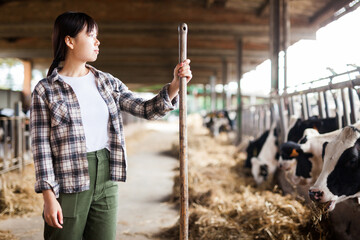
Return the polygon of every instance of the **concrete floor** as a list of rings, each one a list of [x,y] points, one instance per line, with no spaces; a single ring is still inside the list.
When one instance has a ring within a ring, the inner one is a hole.
[[[128,126],[125,129],[128,153],[128,178],[126,183],[119,183],[119,192],[120,196],[119,205],[119,212],[117,234],[117,239],[128,240],[135,240],[152,239],[151,235],[159,231],[164,227],[172,226],[178,219],[178,211],[164,201],[172,193],[173,179],[175,173],[173,169],[178,166],[178,160],[163,154],[163,152],[169,150],[173,142],[178,140],[178,125],[174,123],[159,122],[148,122],[144,124]],[[9,230],[17,237],[21,240],[35,240],[42,239],[43,223],[41,216],[32,216],[34,217],[11,218],[0,221],[0,230]]]

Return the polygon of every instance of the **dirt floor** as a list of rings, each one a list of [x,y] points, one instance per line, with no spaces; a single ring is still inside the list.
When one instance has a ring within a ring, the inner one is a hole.
[[[160,231],[161,228],[172,226],[178,219],[178,212],[172,204],[167,203],[172,192],[173,180],[175,173],[174,169],[178,167],[178,161],[166,153],[171,149],[172,143],[178,141],[178,127],[177,123],[170,123],[158,121],[144,124],[138,124],[125,127],[128,156],[128,179],[126,183],[119,183],[120,203],[119,201],[118,235],[117,239],[132,240],[153,239],[151,235]],[[34,212],[24,209],[24,214],[17,213],[16,207],[12,207],[12,213],[6,213],[6,208],[0,218],[0,239],[10,239],[33,240],[42,239],[43,223],[41,216],[41,209],[42,203],[41,196],[34,193],[30,193],[30,197],[34,197],[35,201],[32,205]],[[28,166],[26,172],[27,176],[33,174],[33,166]],[[30,198],[13,194],[15,198]],[[26,180],[30,182],[35,180]]]

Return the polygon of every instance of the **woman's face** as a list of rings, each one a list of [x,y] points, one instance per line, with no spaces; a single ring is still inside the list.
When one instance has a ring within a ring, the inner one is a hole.
[[[85,26],[81,32],[79,32],[75,38],[72,38],[73,42],[73,47],[71,50],[72,54],[70,54],[78,60],[84,62],[94,62],[97,58],[98,53],[99,55],[99,48],[100,42],[97,38],[97,31],[95,27],[91,32],[87,33],[87,27]]]

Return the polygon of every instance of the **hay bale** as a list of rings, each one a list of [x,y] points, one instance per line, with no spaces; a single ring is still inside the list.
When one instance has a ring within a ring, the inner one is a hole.
[[[13,235],[9,232],[11,231],[6,231],[0,230],[0,240],[18,240],[18,238],[17,238]]]
[[[40,214],[42,210],[42,198],[40,194],[36,194],[34,190],[35,179],[34,168],[33,164],[26,166],[23,172],[15,171],[10,172],[5,174],[1,176],[1,182],[2,184],[0,192],[0,217],[19,216],[27,215],[32,214]]]
[[[294,239],[325,239],[329,234],[326,228],[322,225],[324,221],[323,215],[314,215],[313,210],[304,204],[302,200],[293,195],[284,196],[277,185],[270,183],[261,187],[257,187],[248,169],[243,169],[245,154],[236,154],[236,147],[225,142],[226,138],[211,138],[206,129],[195,124],[196,127],[190,127],[188,131],[189,161],[189,204],[190,208],[189,231],[189,239]],[[179,222],[176,225],[159,233],[154,237],[165,239],[178,239],[179,233]],[[179,193],[180,185],[178,175],[174,180],[173,194],[171,200],[179,205]]]

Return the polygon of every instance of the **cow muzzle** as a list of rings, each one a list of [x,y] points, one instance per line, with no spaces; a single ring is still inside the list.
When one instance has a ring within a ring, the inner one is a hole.
[[[316,202],[320,202],[324,194],[324,192],[316,189],[310,189],[309,192],[309,196],[311,200]]]

